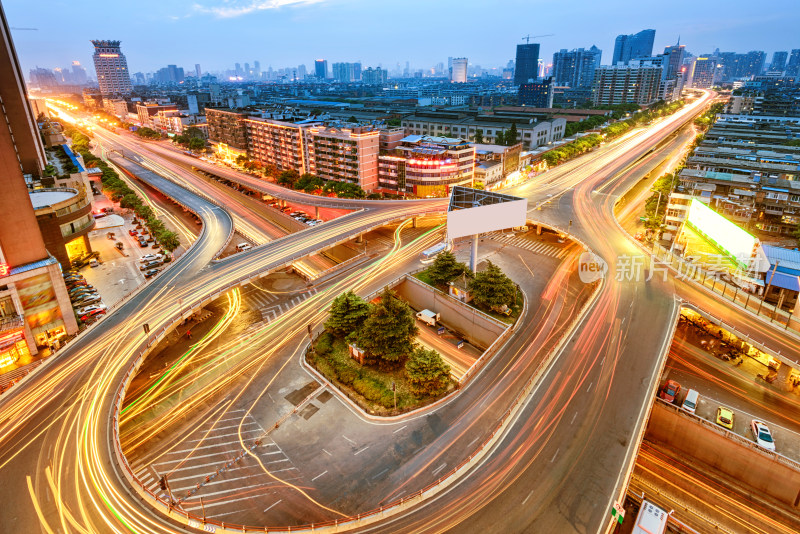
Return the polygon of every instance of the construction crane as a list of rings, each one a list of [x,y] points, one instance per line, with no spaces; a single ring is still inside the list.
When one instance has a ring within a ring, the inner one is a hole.
[[[534,36],[528,35],[523,37],[522,39],[525,40],[527,44],[530,44],[530,39],[534,38],[533,39],[541,37],[546,37],[553,36],[556,34],[543,34],[539,35],[532,35]]]

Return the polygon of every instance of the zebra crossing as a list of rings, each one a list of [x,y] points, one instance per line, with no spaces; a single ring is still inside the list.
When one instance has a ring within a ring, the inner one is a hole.
[[[206,517],[221,517],[248,510],[252,507],[245,502],[263,493],[268,489],[282,485],[284,481],[292,482],[300,479],[299,471],[276,443],[268,438],[263,437],[264,430],[254,418],[243,410],[229,410],[219,420],[204,423],[171,450],[147,464],[133,464],[133,470],[138,479],[151,491],[166,498],[166,492],[160,489],[161,476],[167,475],[172,496],[181,503],[182,508],[191,512],[199,512],[204,505]],[[261,443],[252,450],[259,461],[243,453],[239,439],[239,427],[241,422],[241,440],[249,447],[259,438]],[[269,475],[265,470],[279,479]]]
[[[493,240],[527,250],[533,253],[561,259],[567,254],[569,248],[556,246],[539,241],[535,241],[514,235],[509,235],[498,232],[487,235]]]
[[[260,289],[256,287],[252,287],[247,291],[243,292],[243,297],[246,304],[251,308],[260,311],[263,320],[267,324],[317,293],[317,288],[313,288],[297,295],[287,298],[287,294],[283,293],[275,293]]]

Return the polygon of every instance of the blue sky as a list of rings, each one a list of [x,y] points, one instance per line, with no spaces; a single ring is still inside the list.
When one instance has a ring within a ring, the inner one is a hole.
[[[450,57],[468,56],[470,63],[486,67],[503,65],[514,56],[515,45],[527,34],[555,34],[535,39],[542,44],[542,56],[550,61],[555,50],[596,45],[603,50],[603,64],[608,63],[616,34],[656,28],[656,51],[678,39],[696,54],[720,50],[743,52],[754,49],[768,51],[800,48],[800,2],[796,0],[774,0],[757,4],[751,0],[672,0],[664,3],[651,0],[405,0],[401,2],[379,0],[157,0],[120,1],[2,0],[11,27],[35,28],[39,31],[11,30],[23,68],[65,66],[78,59],[93,76],[91,39],[120,39],[131,71],[149,72],[171,63],[188,68],[199,62],[205,72],[232,67],[233,63],[259,60],[263,69],[306,64],[310,69],[316,57],[337,61],[362,61],[365,67],[380,64],[388,68],[409,61],[412,68],[427,68]]]

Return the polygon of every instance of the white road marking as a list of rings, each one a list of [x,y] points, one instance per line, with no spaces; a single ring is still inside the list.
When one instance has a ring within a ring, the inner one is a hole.
[[[328,473],[328,470],[327,470],[322,473],[311,479],[312,482],[318,479],[324,475]]]

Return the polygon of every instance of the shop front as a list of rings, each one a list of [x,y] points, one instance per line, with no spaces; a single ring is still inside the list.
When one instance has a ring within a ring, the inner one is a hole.
[[[24,328],[13,329],[0,332],[0,373],[6,372],[12,366],[21,359],[25,360],[31,356],[25,338]]]

